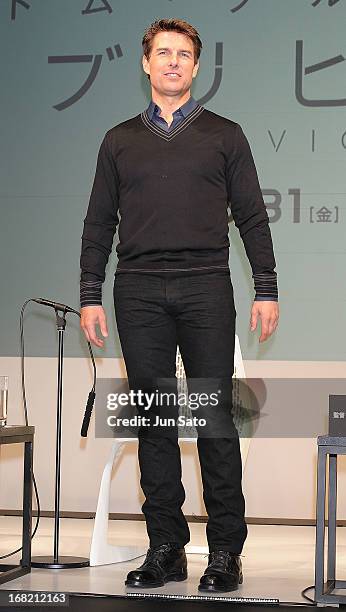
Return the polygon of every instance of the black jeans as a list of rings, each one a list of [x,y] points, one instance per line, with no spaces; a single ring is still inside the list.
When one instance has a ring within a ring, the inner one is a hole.
[[[234,370],[234,350],[236,314],[233,297],[233,290],[229,270],[199,274],[191,272],[165,273],[116,273],[114,284],[114,301],[116,321],[130,388],[135,388],[138,380],[156,377],[175,378],[177,343],[180,349],[187,378],[220,377],[230,380]],[[247,527],[244,519],[245,505],[241,485],[242,472],[239,436],[212,438],[198,436],[197,441],[203,488],[203,497],[208,517],[206,532],[209,550],[221,549],[240,554],[247,535]],[[150,545],[155,546],[168,541],[178,543],[181,547],[189,542],[190,536],[188,525],[181,509],[185,499],[185,493],[181,480],[180,443],[173,437],[151,437],[139,435],[138,455],[141,474],[140,482],[145,498],[142,509],[145,516]]]

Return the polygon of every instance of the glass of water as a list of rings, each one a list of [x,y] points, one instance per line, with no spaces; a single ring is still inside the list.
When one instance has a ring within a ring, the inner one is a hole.
[[[8,376],[0,376],[0,427],[6,425],[7,421],[7,417],[8,395]]]

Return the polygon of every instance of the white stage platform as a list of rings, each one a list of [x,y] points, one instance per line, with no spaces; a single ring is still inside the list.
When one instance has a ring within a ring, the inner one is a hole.
[[[243,552],[244,584],[236,592],[216,595],[225,597],[276,598],[282,603],[287,602],[306,603],[300,593],[305,587],[314,583],[314,555],[315,527],[254,525],[249,525],[249,534]],[[125,595],[129,592],[186,595],[198,595],[197,585],[207,563],[207,556],[196,554],[188,554],[188,580],[180,583],[168,583],[164,587],[149,590],[133,589],[126,590],[124,583],[127,572],[141,564],[143,557],[130,561],[80,569],[47,570],[43,569],[32,569],[31,573],[4,584],[0,585],[0,589],[77,592]],[[93,519],[60,519],[60,555],[68,555],[89,556],[93,525]],[[137,546],[147,548],[147,537],[144,521],[110,520],[109,525],[109,542],[125,545],[130,542]],[[0,556],[20,546],[21,517],[0,516]],[[39,528],[32,543],[33,555],[53,554],[53,519],[41,518]],[[197,546],[206,546],[205,523],[190,523],[191,539],[190,544]],[[340,565],[345,557],[342,553],[346,548],[346,529],[340,527],[337,536]],[[21,556],[15,555],[8,559],[6,563],[14,563]],[[340,567],[340,575],[345,574],[346,570]]]

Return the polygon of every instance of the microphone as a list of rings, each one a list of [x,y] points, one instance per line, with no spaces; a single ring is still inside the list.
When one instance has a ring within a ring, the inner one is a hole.
[[[89,394],[86,407],[82,425],[81,430],[81,436],[83,437],[87,437],[87,434],[93,408],[95,399],[95,394],[96,396],[94,389],[92,389]]]
[[[54,308],[56,310],[61,310],[67,312],[71,312],[77,314],[80,318],[80,313],[67,305],[52,301],[42,298],[36,298],[32,300],[40,304]]]

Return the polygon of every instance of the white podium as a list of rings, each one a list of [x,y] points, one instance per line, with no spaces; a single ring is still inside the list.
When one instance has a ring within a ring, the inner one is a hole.
[[[120,546],[108,543],[109,504],[110,497],[111,483],[111,478],[114,461],[126,443],[138,443],[138,439],[134,438],[118,438],[113,441],[109,457],[104,469],[101,481],[94,524],[90,553],[90,566],[95,566],[127,561],[137,558],[146,554],[147,548],[132,545],[126,546]],[[245,379],[245,373],[238,336],[235,336],[235,343],[233,386],[237,386],[237,379]],[[179,347],[177,351],[176,369],[176,373],[178,384],[178,391],[185,391],[187,394],[187,385],[185,373]],[[250,442],[250,438],[245,438],[241,437],[240,441],[243,470],[244,471]],[[185,547],[186,553],[208,554],[208,546],[196,546],[190,544]],[[184,441],[196,443],[196,437],[183,437]]]

